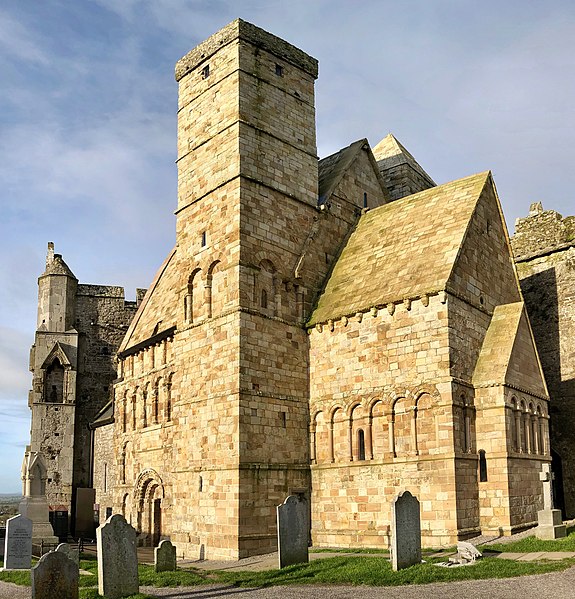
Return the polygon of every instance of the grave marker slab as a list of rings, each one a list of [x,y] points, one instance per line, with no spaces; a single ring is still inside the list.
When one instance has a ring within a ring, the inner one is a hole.
[[[139,593],[136,541],[136,530],[126,522],[125,518],[118,514],[114,514],[101,526],[96,530],[97,542],[98,570],[98,593],[109,599],[115,599]]]
[[[31,569],[32,540],[32,530],[33,524],[31,520],[21,515],[17,515],[7,520],[5,544],[4,567],[5,570],[16,569]]]
[[[306,563],[309,561],[308,543],[309,535],[309,510],[307,501],[304,498],[292,495],[287,497],[283,504],[277,507],[278,554],[280,568],[293,564]]]
[[[408,491],[404,491],[397,496],[392,503],[392,566],[394,571],[409,567],[409,566],[421,563],[421,538],[420,507],[419,500]]]
[[[154,556],[155,570],[156,572],[171,571],[176,571],[176,547],[168,540],[162,540],[159,545],[159,546],[154,549]]]
[[[79,595],[78,580],[79,582],[79,572],[78,567],[66,554],[61,551],[53,551],[44,555],[35,566],[31,569],[32,599],[78,599]]]
[[[78,568],[79,566],[79,552],[71,547],[68,543],[61,543],[56,547],[55,551],[63,553],[65,555],[75,563]]]

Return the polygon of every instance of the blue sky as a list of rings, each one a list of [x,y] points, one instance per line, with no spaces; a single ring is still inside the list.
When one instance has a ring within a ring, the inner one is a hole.
[[[321,61],[316,91],[319,156],[324,156],[366,136],[373,146],[391,130],[439,184],[491,168],[510,230],[516,218],[527,214],[530,202],[539,201],[565,215],[575,213],[575,118],[575,3],[569,1],[493,0],[346,0],[80,0],[23,0],[0,5],[0,247],[3,257],[0,274],[0,492],[20,491],[19,469],[30,426],[27,393],[32,379],[26,365],[36,323],[37,277],[43,270],[47,241],[52,241],[82,283],[124,285],[131,300],[137,286],[146,288],[173,243],[176,199],[176,87],[173,64],[196,44],[239,16],[297,45]]]

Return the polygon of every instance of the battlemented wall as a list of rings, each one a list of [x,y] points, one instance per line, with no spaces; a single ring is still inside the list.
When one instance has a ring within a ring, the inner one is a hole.
[[[563,509],[566,518],[575,517],[575,460],[572,449],[572,433],[575,428],[575,216],[564,217],[553,210],[544,210],[540,202],[531,205],[529,215],[517,221],[515,234],[512,239],[514,255],[523,293],[550,395],[551,445],[554,460],[553,469],[556,473],[555,490],[555,503]]]
[[[92,433],[89,426],[99,412],[112,397],[112,382],[116,378],[115,353],[136,310],[136,302],[125,302],[123,287],[78,284],[77,280],[60,255],[54,253],[53,244],[49,244],[46,270],[39,279],[38,328],[30,355],[30,368],[34,377],[29,397],[29,404],[32,414],[30,451],[42,452],[47,469],[46,492],[48,504],[74,513],[75,488],[92,486]]]

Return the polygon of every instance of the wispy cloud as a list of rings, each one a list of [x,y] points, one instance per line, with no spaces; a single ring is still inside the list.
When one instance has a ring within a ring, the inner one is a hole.
[[[4,53],[24,62],[46,65],[50,62],[45,50],[44,50],[38,42],[36,36],[19,21],[15,19],[4,10],[0,10],[0,47]]]

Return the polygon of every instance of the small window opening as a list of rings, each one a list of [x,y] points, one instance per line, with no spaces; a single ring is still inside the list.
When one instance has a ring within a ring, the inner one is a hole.
[[[206,247],[207,243],[207,232],[205,231],[203,231],[201,237],[201,247]]]
[[[261,307],[263,308],[267,308],[268,305],[267,292],[265,289],[262,289],[261,294]]]
[[[51,483],[52,481],[51,477],[50,479],[49,477],[47,480],[48,483]]]
[[[487,482],[488,480],[487,469],[486,454],[485,450],[479,450],[479,482]]]
[[[364,461],[365,459],[365,437],[363,429],[359,429],[357,434],[358,444],[358,460],[360,461]]]
[[[366,208],[368,207],[368,199],[367,192],[364,192],[363,197],[363,207]]]
[[[284,73],[284,70],[282,65],[276,63],[275,66],[275,74],[278,76],[283,77]]]
[[[57,432],[53,434],[56,436],[54,437],[59,437],[60,435],[61,434]]]
[[[282,412],[284,411],[280,412],[280,417],[282,426],[285,430],[286,426],[286,412]]]
[[[199,492],[202,492],[203,490],[203,480],[202,476],[199,476]]]
[[[110,349],[106,346],[105,346],[101,348],[101,354],[104,355],[109,355],[110,353]]]
[[[201,73],[202,79],[206,79],[209,77],[210,73],[210,69],[209,65],[207,65],[203,67]]]

